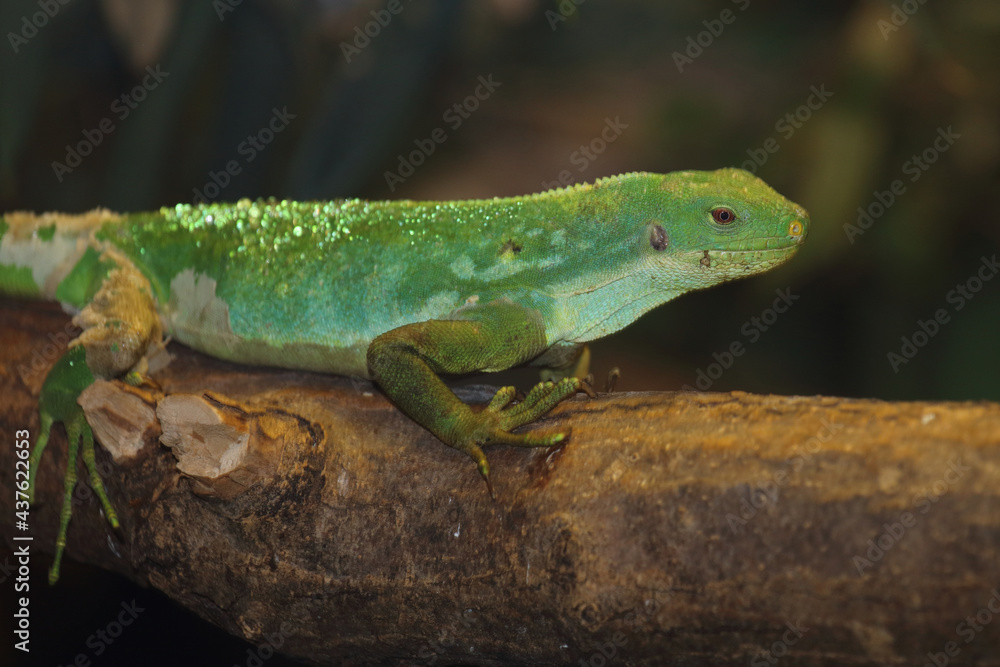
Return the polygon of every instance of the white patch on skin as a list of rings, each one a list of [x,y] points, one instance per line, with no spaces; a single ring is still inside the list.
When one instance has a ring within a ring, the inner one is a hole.
[[[528,263],[512,258],[513,253],[505,253],[500,259],[501,261],[495,263],[488,269],[479,273],[477,277],[481,280],[488,282],[496,280],[502,280],[518,273],[530,267]]]
[[[53,299],[58,285],[81,257],[86,247],[86,241],[82,238],[63,235],[58,233],[49,241],[44,241],[36,235],[23,240],[14,238],[10,233],[4,237],[0,250],[0,264],[19,268],[26,267],[31,270],[34,283],[46,298]]]
[[[122,220],[123,217],[106,209],[95,209],[83,214],[44,213],[40,214],[17,212],[5,214],[4,218],[9,227],[0,244],[0,264],[30,268],[34,282],[44,297],[54,299],[55,290],[79,259],[92,239],[93,232],[106,222]],[[38,231],[52,226],[56,226],[55,233],[51,241],[43,241],[38,235]]]
[[[215,295],[217,282],[209,276],[195,273],[193,269],[189,268],[177,274],[170,283],[170,299],[164,311],[169,330],[183,342],[190,344],[213,339],[207,349],[214,349],[217,342],[228,339],[230,347],[240,342],[230,326],[229,306]]]
[[[456,310],[456,306],[462,302],[459,293],[455,290],[438,293],[429,298],[427,301],[413,317],[411,321],[419,322],[436,319],[443,319]],[[474,297],[477,301],[479,297]],[[464,303],[468,304],[468,300]]]
[[[472,260],[467,256],[460,257],[452,265],[452,272],[457,278],[467,280],[473,279],[486,283],[505,279],[531,268],[548,269],[559,265],[565,261],[565,257],[550,255],[540,262],[534,263],[520,259],[513,252],[506,252],[497,257],[498,261],[488,268],[484,270],[476,272]]]
[[[567,257],[548,252],[546,257],[533,261],[526,261],[522,256],[509,250],[499,252],[494,263],[481,270],[477,270],[473,259],[468,255],[462,255],[453,261],[450,268],[453,275],[460,280],[475,280],[485,283],[504,280],[528,269],[548,270],[565,262]],[[549,250],[562,249],[567,246],[567,236],[565,230],[555,230],[549,234]],[[534,238],[548,231],[538,227],[525,230],[518,228],[510,231],[510,239]],[[586,242],[578,249],[587,250],[590,246],[591,242]]]
[[[452,265],[452,271],[455,276],[461,279],[472,279],[474,268],[474,264],[469,256],[463,255],[455,260]]]
[[[467,280],[474,279],[486,282],[503,279],[516,274],[530,266],[522,261],[516,259],[515,254],[509,251],[498,256],[498,261],[485,270],[476,271],[472,260],[469,256],[461,256],[452,264],[452,271],[458,278]]]
[[[216,295],[217,281],[208,275],[198,274],[189,268],[176,275],[171,282],[171,297],[164,311],[164,320],[169,333],[179,341],[197,350],[219,358],[245,363],[265,364],[285,368],[299,368],[324,371],[359,377],[368,377],[365,352],[369,340],[362,331],[353,332],[357,338],[350,341],[324,342],[319,340],[291,342],[269,341],[263,338],[245,337],[236,334],[232,328],[229,304]],[[458,298],[457,293],[452,294],[446,314]]]
[[[538,264],[538,268],[545,270],[547,270],[560,265],[565,261],[565,256],[551,256]]]

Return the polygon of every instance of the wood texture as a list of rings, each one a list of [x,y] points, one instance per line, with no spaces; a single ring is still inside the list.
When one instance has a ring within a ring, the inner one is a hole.
[[[69,533],[68,557],[100,565],[160,589],[188,609],[257,644],[281,637],[282,650],[313,664],[633,665],[787,664],[1000,664],[1000,516],[1000,405],[989,403],[893,403],[833,398],[701,393],[613,394],[567,401],[531,429],[573,428],[569,444],[552,450],[488,449],[498,501],[491,501],[469,458],[447,448],[392,407],[372,385],[343,378],[226,365],[173,344],[174,362],[154,376],[159,388],[103,384],[88,396],[88,415],[118,459],[102,449],[97,456],[123,528],[111,532],[83,486]],[[25,427],[38,437],[34,402],[59,340],[46,349],[49,332],[62,332],[69,319],[52,307],[0,301],[0,386],[5,400],[0,423],[4,435]],[[66,452],[60,432],[42,460],[38,505],[32,512],[36,549],[52,545]],[[0,483],[13,487],[13,449],[0,449]],[[10,536],[11,493],[0,496],[0,522]],[[463,396],[485,401],[488,391],[472,387]]]

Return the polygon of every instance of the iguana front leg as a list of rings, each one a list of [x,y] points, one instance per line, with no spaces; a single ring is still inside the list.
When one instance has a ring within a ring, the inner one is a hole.
[[[485,408],[477,412],[458,399],[437,375],[503,370],[535,358],[547,349],[544,326],[540,314],[507,301],[497,301],[463,311],[459,319],[426,321],[400,327],[379,336],[370,344],[367,354],[368,367],[372,377],[398,407],[448,445],[467,453],[474,461],[489,486],[490,467],[481,447],[492,443],[531,447],[547,447],[562,441],[567,434],[511,434],[510,430],[535,420],[581,388],[581,380],[569,376],[557,383],[541,382],[517,405],[508,407],[515,395],[514,387],[502,387]]]
[[[46,378],[39,398],[40,434],[30,458],[29,501],[33,502],[35,483],[40,461],[54,424],[63,423],[68,438],[68,459],[54,561],[49,573],[49,584],[58,581],[61,559],[66,545],[66,535],[72,512],[72,498],[77,478],[77,460],[81,452],[92,488],[100,500],[107,520],[116,529],[120,523],[97,471],[93,433],[78,402],[79,395],[99,377],[119,377],[143,367],[144,356],[150,347],[161,343],[161,329],[149,283],[128,260],[105,252],[104,262],[80,263],[81,271],[68,275],[67,280],[100,287],[89,303],[73,320],[84,331],[52,368]],[[82,294],[80,299],[89,298],[90,294]]]

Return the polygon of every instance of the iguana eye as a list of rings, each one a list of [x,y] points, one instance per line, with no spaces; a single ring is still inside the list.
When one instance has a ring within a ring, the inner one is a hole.
[[[719,207],[712,210],[711,213],[714,221],[719,224],[726,225],[730,224],[735,221],[736,217],[735,213],[730,209],[723,207]]]

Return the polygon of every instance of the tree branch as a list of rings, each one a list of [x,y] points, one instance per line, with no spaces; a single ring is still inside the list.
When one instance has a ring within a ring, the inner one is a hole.
[[[758,657],[858,664],[912,664],[938,652],[964,661],[995,656],[1000,626],[971,615],[1000,608],[1000,504],[1000,405],[989,403],[900,403],[832,398],[686,393],[614,394],[566,401],[530,429],[573,429],[568,445],[545,451],[497,447],[488,450],[498,501],[491,501],[473,463],[400,414],[371,384],[335,377],[225,364],[172,344],[173,362],[154,376],[159,388],[100,382],[86,396],[87,415],[105,448],[98,456],[123,528],[113,533],[100,516],[96,499],[80,492],[69,534],[68,555],[154,586],[212,623],[256,643],[283,637],[281,650],[314,664],[575,664],[663,664],[744,663]],[[37,438],[35,400],[54,353],[43,346],[68,320],[51,306],[0,301],[4,434],[26,427]],[[60,431],[42,459],[34,519],[36,548],[53,545],[66,451]],[[2,487],[13,488],[13,448],[0,451]],[[9,492],[0,501],[5,528],[14,512]],[[462,397],[485,401],[489,392],[472,388]]]

